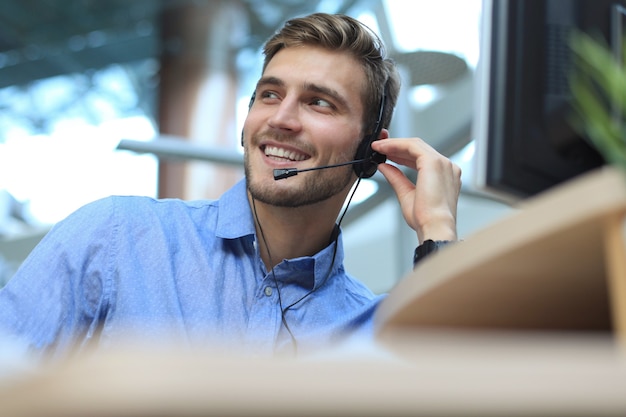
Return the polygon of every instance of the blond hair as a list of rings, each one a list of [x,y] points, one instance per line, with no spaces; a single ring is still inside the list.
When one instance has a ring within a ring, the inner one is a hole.
[[[388,128],[398,96],[400,87],[400,78],[394,62],[386,56],[384,45],[378,36],[364,24],[349,16],[338,14],[315,13],[307,16],[288,20],[281,29],[266,42],[263,49],[264,57],[263,72],[276,53],[285,48],[305,45],[321,47],[330,50],[348,53],[360,63],[366,76],[366,85],[362,95],[362,99],[364,107],[363,124],[364,133],[368,133],[378,118],[383,97],[385,94],[385,109],[381,119],[382,127]]]

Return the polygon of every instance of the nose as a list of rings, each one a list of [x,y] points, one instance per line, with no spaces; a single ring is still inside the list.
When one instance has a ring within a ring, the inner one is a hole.
[[[300,108],[299,103],[296,99],[288,98],[283,98],[277,106],[274,107],[274,112],[268,120],[269,126],[276,129],[287,130],[293,132],[299,131],[301,128],[301,123],[299,115]]]

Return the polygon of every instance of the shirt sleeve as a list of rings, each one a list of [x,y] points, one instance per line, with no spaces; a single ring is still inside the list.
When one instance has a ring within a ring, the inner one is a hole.
[[[84,343],[98,334],[98,327],[106,313],[108,296],[112,290],[111,276],[114,265],[116,224],[114,198],[107,198],[86,205],[55,225],[30,254],[4,288],[0,290],[0,334],[5,333],[15,338],[30,349],[52,353],[66,351],[78,343]]]

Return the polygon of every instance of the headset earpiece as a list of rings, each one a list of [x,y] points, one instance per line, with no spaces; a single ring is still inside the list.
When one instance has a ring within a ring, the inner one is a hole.
[[[378,164],[382,163],[386,161],[386,156],[375,151],[371,148],[371,144],[376,140],[378,140],[383,127],[382,122],[386,104],[386,93],[384,92],[381,99],[378,118],[371,133],[363,138],[357,149],[354,159],[356,160],[367,159],[367,161],[353,165],[353,167],[356,174],[359,178],[369,178],[375,174]]]

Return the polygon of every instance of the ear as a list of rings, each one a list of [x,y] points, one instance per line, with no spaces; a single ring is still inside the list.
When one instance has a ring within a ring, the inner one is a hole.
[[[379,135],[378,139],[386,139],[390,137],[388,129],[382,129]]]

